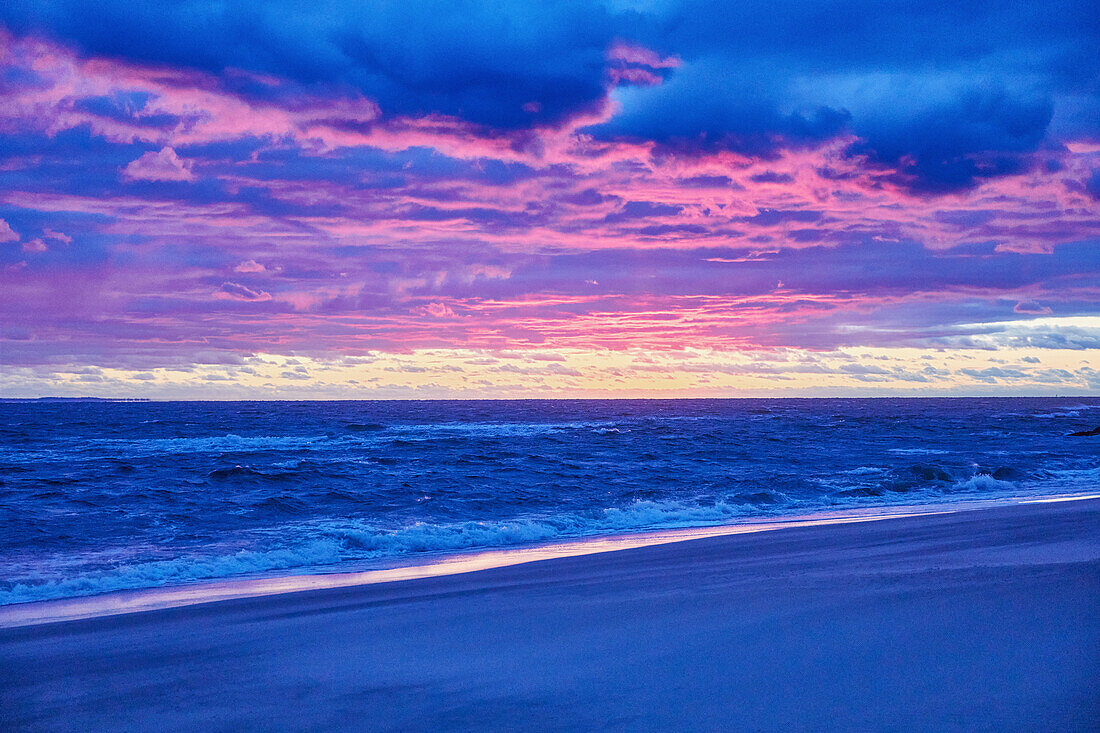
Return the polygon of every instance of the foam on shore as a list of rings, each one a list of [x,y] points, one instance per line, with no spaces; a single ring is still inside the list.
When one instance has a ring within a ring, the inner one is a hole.
[[[539,545],[437,556],[428,562],[360,571],[286,575],[108,592],[94,595],[0,606],[0,629],[181,607],[214,602],[299,592],[341,588],[452,575],[566,557],[572,557],[714,537],[805,527],[871,522],[897,518],[945,514],[1012,505],[1081,500],[1100,498],[1100,493],[961,502],[937,505],[880,507],[839,511],[791,517],[773,521],[751,521],[713,526],[671,529],[596,537]]]

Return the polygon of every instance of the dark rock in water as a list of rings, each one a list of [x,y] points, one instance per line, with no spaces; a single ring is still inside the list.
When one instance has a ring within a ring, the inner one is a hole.
[[[937,466],[928,464],[917,464],[909,467],[909,472],[913,475],[925,481],[952,481],[951,475],[941,468]]]
[[[1091,430],[1075,432],[1070,434],[1070,437],[1084,437],[1095,436],[1100,435],[1100,426]]]

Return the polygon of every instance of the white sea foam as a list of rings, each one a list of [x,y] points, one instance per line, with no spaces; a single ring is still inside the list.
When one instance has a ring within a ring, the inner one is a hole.
[[[17,444],[0,447],[0,458],[16,470],[4,488],[17,487],[11,506],[22,512],[0,557],[0,603],[237,576],[312,572],[432,553],[450,553],[645,530],[735,523],[745,517],[779,517],[795,512],[1095,490],[1100,474],[1089,439],[1064,438],[1069,430],[1057,420],[1032,420],[1033,413],[1090,416],[1099,405],[1075,405],[1076,400],[1046,403],[996,403],[1013,407],[1012,419],[978,410],[965,418],[932,409],[899,421],[891,404],[836,406],[840,419],[811,405],[788,403],[770,413],[714,407],[714,415],[667,415],[664,408],[513,409],[482,406],[473,422],[462,411],[324,406],[281,423],[233,417],[237,408],[204,423],[181,404],[174,418],[151,422],[168,426],[102,433],[93,425],[65,431],[42,425]],[[887,409],[868,423],[846,420],[872,407]],[[829,428],[829,441],[814,442],[819,428]],[[790,418],[790,426],[750,422]]]
[[[286,450],[310,450],[344,448],[356,445],[384,443],[395,438],[410,440],[430,440],[445,436],[462,436],[500,438],[532,436],[574,430],[591,430],[597,433],[619,432],[612,421],[576,421],[552,423],[523,423],[517,422],[467,423],[453,422],[380,426],[377,431],[354,432],[345,434],[325,434],[306,436],[243,436],[231,433],[221,436],[131,439],[113,438],[102,438],[84,441],[89,446],[134,454],[252,452]]]
[[[860,476],[882,474],[887,472],[887,469],[879,467],[864,466],[839,472],[846,475]]]
[[[983,492],[1007,492],[1015,490],[1017,487],[1016,483],[997,479],[990,475],[986,474],[979,474],[954,484],[953,489]]]
[[[237,576],[324,566],[350,561],[531,544],[557,539],[654,528],[671,528],[721,524],[746,515],[745,505],[720,502],[705,507],[675,502],[638,501],[631,505],[583,514],[566,514],[536,518],[495,521],[472,521],[440,524],[416,523],[402,528],[384,529],[357,522],[317,522],[268,533],[288,535],[290,545],[266,550],[250,550],[210,556],[186,556],[175,559],[123,563],[112,569],[90,572],[67,578],[35,576],[16,579],[8,589],[0,589],[0,605],[55,598],[81,596],[126,589],[152,587]]]
[[[472,521],[436,524],[420,522],[401,527],[386,528],[359,521],[318,520],[270,529],[263,534],[279,546],[258,550],[243,550],[211,555],[189,555],[167,560],[120,560],[114,568],[61,577],[30,573],[0,589],[0,605],[67,597],[84,596],[119,590],[175,585],[196,581],[333,567],[342,564],[418,555],[535,544],[557,540],[648,530],[721,525],[750,517],[764,516],[759,503],[769,503],[767,515],[776,517],[823,508],[860,506],[860,501],[823,496],[818,506],[792,501],[774,491],[745,496],[743,502],[730,500],[701,503],[639,500],[628,505],[586,512],[494,521]],[[992,500],[1016,496],[1019,492],[1017,484],[980,474],[952,484],[950,490],[904,494],[906,504],[939,503],[950,497],[981,496]],[[1072,472],[1059,484],[1080,489],[1083,481],[1094,483],[1100,474],[1100,468]]]
[[[581,429],[601,429],[613,423],[606,421],[572,421],[570,422],[446,422],[421,424],[391,425],[386,428],[386,432],[409,437],[436,437],[441,434],[498,437],[518,437]]]
[[[151,438],[138,440],[122,439],[102,439],[87,441],[90,447],[140,455],[159,454],[256,452],[267,451],[305,449],[315,450],[346,445],[353,442],[364,442],[361,437],[352,435],[342,436],[317,435],[313,436],[240,436],[233,433],[222,436],[183,438]]]
[[[282,548],[265,551],[242,551],[227,555],[204,557],[185,557],[124,565],[108,571],[86,573],[68,578],[28,578],[15,581],[11,587],[0,591],[0,605],[56,598],[89,595],[119,590],[147,587],[156,587],[193,581],[331,564],[342,560],[340,544],[331,540],[319,540],[289,548]]]

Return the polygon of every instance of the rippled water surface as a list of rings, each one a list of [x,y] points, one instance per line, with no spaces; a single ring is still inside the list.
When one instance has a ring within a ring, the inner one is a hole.
[[[1100,437],[1074,439],[1066,434],[1100,425],[1100,398],[1020,399],[968,399],[198,403],[176,402],[10,402],[0,404],[0,604],[242,575],[339,569],[418,555],[662,527],[702,525],[827,509],[1096,491],[1100,483]]]

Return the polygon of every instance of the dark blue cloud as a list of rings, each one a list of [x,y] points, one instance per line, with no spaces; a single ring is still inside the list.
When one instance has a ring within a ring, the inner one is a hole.
[[[41,0],[0,4],[0,22],[18,33],[45,33],[90,54],[196,69],[218,75],[224,87],[242,94],[287,105],[318,95],[364,95],[378,102],[385,116],[443,113],[477,124],[516,131],[559,122],[600,105],[608,89],[607,49],[621,40],[682,58],[679,68],[659,70],[664,82],[655,86],[624,86],[613,91],[622,112],[591,131],[601,139],[625,138],[657,141],[660,150],[681,154],[724,148],[767,159],[787,147],[814,144],[846,132],[860,139],[849,151],[880,170],[885,180],[928,194],[965,189],[987,178],[1017,174],[1044,162],[1043,149],[1060,143],[1059,135],[1100,140],[1100,95],[1095,50],[1100,44],[1100,23],[1092,0],[933,2],[901,0],[811,0],[779,7],[764,1],[685,0],[630,8],[593,1],[492,4],[455,0],[321,0],[307,5],[287,0],[164,0],[155,4],[102,0],[91,13],[81,0]],[[78,106],[99,116],[142,118],[139,105],[113,98],[78,100]],[[33,73],[25,76],[0,83],[34,84]],[[146,125],[171,122],[144,118]]]
[[[1053,101],[1044,94],[1036,98],[1014,97],[1002,90],[970,89],[958,98],[920,112],[909,119],[884,121],[854,130],[863,138],[850,149],[853,154],[866,155],[874,162],[889,167],[893,181],[921,191],[936,193],[966,188],[981,179],[1022,173],[1035,163],[1030,155],[1040,147],[1053,114]]]
[[[126,92],[116,91],[110,95],[78,98],[73,105],[74,109],[103,118],[145,127],[162,128],[172,127],[181,122],[181,118],[174,115],[159,113],[145,113],[144,111],[153,95],[141,92]]]
[[[711,231],[704,226],[692,224],[680,224],[676,225],[650,225],[637,229],[636,233],[642,236],[651,237],[685,236],[699,236],[708,234]]]
[[[511,298],[539,293],[677,296],[758,296],[773,293],[781,281],[784,292],[858,298],[887,298],[925,292],[941,292],[945,295],[935,307],[939,323],[970,319],[974,316],[959,301],[994,302],[996,311],[1007,320],[1030,315],[1014,310],[1019,298],[1003,299],[1002,293],[1028,288],[1044,290],[1043,305],[1060,302],[1059,314],[1095,313],[1095,303],[1084,301],[1063,286],[1071,283],[1085,289],[1100,286],[1100,248],[1096,239],[1058,245],[1049,253],[998,252],[971,254],[930,250],[915,242],[880,242],[868,240],[759,253],[747,248],[635,249],[609,249],[548,255],[505,254],[488,250],[467,253],[463,262],[482,261],[511,269],[511,277],[491,280],[431,282],[408,292],[420,295],[443,295],[461,298]],[[395,262],[385,274],[400,272],[408,277],[440,269],[455,255],[443,251]],[[368,253],[361,249],[349,255],[353,260]],[[382,272],[377,261],[373,265],[375,272]]]
[[[596,206],[611,201],[619,201],[619,197],[609,194],[602,194],[593,188],[589,188],[578,192],[564,195],[557,197],[559,201],[577,206]]]
[[[678,185],[691,188],[705,188],[714,187],[729,188],[733,190],[742,190],[743,187],[735,183],[728,176],[720,175],[698,175],[689,177],[680,178],[676,181]]]
[[[39,192],[65,192],[83,195],[109,196],[114,194],[120,170],[127,164],[152,148],[141,143],[113,143],[93,134],[88,124],[58,132],[52,136],[38,133],[0,134],[0,158],[9,163],[0,174],[0,189]]]
[[[1093,198],[1100,201],[1100,168],[1092,171],[1091,175],[1085,182],[1084,187],[1087,193]]]
[[[751,181],[759,183],[790,183],[795,179],[789,174],[784,174],[773,171],[766,171],[761,173],[751,176]]]
[[[987,178],[1018,174],[1034,166],[1045,145],[1059,143],[1051,130],[1087,139],[1100,139],[1100,87],[1094,50],[1100,43],[1100,27],[1092,3],[1063,1],[1040,5],[1015,2],[928,3],[812,0],[778,10],[770,3],[695,2],[674,6],[650,38],[659,50],[681,54],[685,65],[661,87],[624,89],[615,93],[624,113],[595,130],[601,136],[653,139],[682,151],[723,147],[764,158],[782,148],[823,140],[843,131],[861,138],[848,152],[882,170],[884,179],[918,192],[935,194],[968,188]]]
[[[989,209],[971,210],[942,210],[934,212],[933,218],[937,221],[964,228],[978,227],[991,221],[1001,212]]]
[[[240,93],[274,100],[298,96],[306,89],[362,93],[379,101],[387,114],[445,113],[485,125],[516,127],[559,120],[595,104],[604,94],[605,51],[617,32],[610,15],[600,3],[552,2],[499,6],[449,0],[381,0],[367,4],[345,0],[333,0],[304,4],[290,1],[169,0],[136,4],[122,0],[102,0],[92,13],[80,0],[44,0],[33,3],[6,3],[0,6],[0,21],[18,33],[41,32],[71,43],[86,53],[196,69],[216,74],[239,70],[275,75],[286,82],[271,84],[255,75],[225,74],[225,84]]]
[[[505,186],[540,175],[554,174],[554,169],[538,171],[525,164],[491,159],[464,160],[450,157],[430,148],[414,147],[394,152],[366,146],[340,148],[322,153],[306,153],[296,147],[270,147],[259,149],[248,155],[249,161],[244,167],[250,177],[259,180],[290,180],[325,181],[361,187],[382,188],[396,187],[412,181],[430,182],[434,181],[469,182],[492,186]],[[201,151],[208,146],[196,146],[194,154],[204,157]],[[181,154],[192,154],[192,147],[180,147]],[[218,157],[220,152],[215,148],[212,152]]]
[[[847,129],[851,115],[845,110],[822,106],[811,109],[786,112],[780,111],[781,99],[770,90],[760,89],[757,80],[737,80],[723,76],[723,64],[710,63],[678,70],[665,84],[653,87],[634,87],[616,90],[616,100],[621,110],[608,122],[592,127],[588,132],[605,139],[651,140],[658,142],[662,149],[674,153],[687,154],[727,149],[762,158],[773,158],[783,148],[814,144],[832,137]]]
[[[774,226],[780,224],[793,222],[806,223],[816,222],[822,219],[823,215],[821,211],[803,210],[788,210],[762,209],[755,215],[736,218],[733,220],[757,226]]]
[[[139,297],[124,304],[128,313],[287,312],[288,304],[261,299],[285,289],[330,280],[334,273],[347,271],[365,283],[361,292],[331,299],[318,308],[324,314],[366,310],[375,315],[408,313],[407,297],[509,298],[536,293],[585,294],[583,301],[544,306],[543,315],[581,314],[623,308],[622,297],[719,295],[767,298],[780,284],[785,293],[837,296],[836,302],[821,302],[809,297],[777,300],[768,307],[777,312],[819,310],[820,318],[780,326],[763,324],[758,335],[768,343],[828,347],[852,342],[854,332],[839,327],[856,322],[874,331],[861,331],[862,343],[888,343],[938,337],[959,338],[955,325],[1029,318],[1012,292],[1020,288],[1055,288],[1041,299],[1060,315],[1093,313],[1093,301],[1055,294],[1058,282],[1095,283],[1100,275],[1100,251],[1093,240],[1058,246],[1050,254],[997,253],[973,256],[931,251],[913,243],[852,242],[838,247],[814,247],[750,257],[751,251],[739,248],[617,250],[539,255],[500,252],[487,248],[457,252],[453,247],[403,254],[400,258],[366,247],[340,248],[334,260],[315,256],[286,260],[278,275],[212,274],[186,281],[188,289],[220,291],[233,299],[200,302],[168,295]],[[227,270],[237,261],[229,254],[187,246],[183,249],[135,250],[136,256],[185,262],[205,270]],[[511,270],[510,278],[435,278],[435,274],[474,261]],[[934,289],[949,291],[955,286],[961,290],[918,306],[881,303],[874,298],[902,296]],[[396,275],[423,282],[396,298],[388,281]],[[731,309],[760,309],[759,300],[727,305]],[[847,298],[859,302],[870,296],[858,312],[844,306]],[[529,308],[517,306],[516,314],[532,315]]]
[[[216,177],[207,176],[195,181],[164,181],[128,180],[120,174],[125,166],[146,152],[155,151],[160,147],[142,143],[115,143],[93,134],[87,124],[49,136],[40,134],[0,135],[0,158],[10,161],[7,170],[0,171],[0,189],[53,194],[61,192],[82,196],[109,199],[125,196],[193,204],[234,203],[243,205],[254,212],[276,217],[311,215],[326,216],[343,213],[343,204],[333,202],[293,203],[274,198],[266,188],[232,185]],[[60,221],[64,216],[57,212],[54,217]],[[306,169],[292,171],[300,176]],[[26,165],[13,165],[23,159]]]
[[[681,212],[683,207],[678,205],[644,201],[628,201],[618,210],[606,216],[605,221],[609,223],[614,223],[657,216],[672,216]]]

